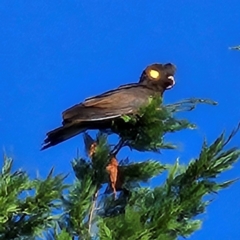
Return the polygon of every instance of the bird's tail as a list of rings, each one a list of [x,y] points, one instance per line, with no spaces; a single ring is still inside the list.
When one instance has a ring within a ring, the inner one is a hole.
[[[42,147],[41,150],[43,150],[62,142],[68,139],[73,137],[78,134],[85,131],[86,129],[75,125],[69,124],[68,124],[61,127],[55,129],[47,133],[47,138],[45,139]]]

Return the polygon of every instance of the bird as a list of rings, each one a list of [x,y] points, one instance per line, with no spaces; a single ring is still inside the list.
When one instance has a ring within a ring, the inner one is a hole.
[[[62,113],[63,122],[61,126],[47,133],[43,144],[41,150],[43,150],[58,144],[71,138],[87,130],[102,130],[111,129],[113,121],[120,119],[121,116],[130,114],[137,115],[137,112],[142,105],[148,103],[150,97],[157,95],[162,97],[165,90],[171,89],[175,84],[174,75],[176,71],[176,66],[171,63],[162,64],[160,63],[155,63],[146,67],[143,71],[140,77],[139,82],[122,85],[117,88],[93,97],[88,98],[81,102],[69,108]]]

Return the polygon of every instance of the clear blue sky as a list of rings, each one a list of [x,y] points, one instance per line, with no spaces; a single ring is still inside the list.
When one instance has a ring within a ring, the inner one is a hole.
[[[39,151],[46,132],[58,126],[61,122],[61,112],[65,109],[89,96],[97,94],[125,83],[137,81],[141,72],[146,65],[156,62],[172,62],[178,66],[175,88],[165,94],[165,102],[171,103],[189,97],[204,97],[213,99],[219,102],[218,107],[200,106],[195,110],[184,115],[199,126],[198,130],[179,133],[168,138],[179,145],[179,150],[175,152],[164,151],[162,155],[155,155],[155,157],[165,163],[174,161],[179,156],[181,162],[186,163],[193,157],[197,157],[204,135],[211,143],[224,128],[228,133],[240,121],[240,100],[239,96],[240,82],[240,52],[230,51],[228,47],[240,44],[240,0],[225,1],[219,0],[206,1],[178,0],[162,1],[158,0],[146,1],[129,0],[125,1],[110,0],[96,1],[76,0],[68,1],[54,0],[50,1],[0,0],[0,111],[0,147],[15,159],[15,168],[20,167],[27,170],[34,177],[37,171],[44,177],[53,165],[57,172],[71,172],[70,160],[75,156],[77,147],[83,152],[82,138],[79,136],[46,151]],[[204,221],[203,228],[190,238],[196,240],[235,240],[240,239],[239,223],[240,219],[240,181],[228,189],[213,197],[215,199],[205,215],[201,216]],[[221,180],[240,176],[240,166],[238,162],[232,170],[222,176]],[[147,159],[150,155],[134,153],[128,153],[132,160]],[[240,134],[229,144],[239,146]]]

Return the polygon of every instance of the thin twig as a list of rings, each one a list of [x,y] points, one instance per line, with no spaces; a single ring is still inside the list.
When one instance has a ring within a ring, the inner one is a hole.
[[[120,151],[122,147],[124,147],[127,141],[122,139],[122,137],[119,142],[115,146],[110,153],[110,155],[115,156],[116,156],[119,151]]]
[[[240,129],[240,122],[239,122],[237,127],[232,131],[228,138],[225,142],[223,146],[225,147],[229,142],[237,133]]]
[[[195,108],[197,104],[204,104],[217,105],[217,102],[214,101],[210,99],[205,99],[193,98],[189,98],[191,99],[186,99],[181,101],[174,104],[168,104],[164,106],[168,109],[168,110],[172,112],[185,111],[191,111]]]
[[[95,210],[97,199],[99,191],[100,190],[97,190],[94,195],[93,198],[93,200],[90,212],[88,223],[89,229],[88,227],[89,233],[91,236],[91,229],[93,217],[93,214]]]

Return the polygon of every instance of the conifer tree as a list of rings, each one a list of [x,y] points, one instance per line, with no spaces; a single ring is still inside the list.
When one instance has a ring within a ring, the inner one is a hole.
[[[12,160],[5,157],[4,164],[0,178],[0,239],[35,239],[39,237],[43,239],[80,239],[147,240],[155,239],[174,240],[180,236],[187,237],[200,228],[202,223],[198,216],[206,211],[206,207],[212,202],[209,196],[231,185],[237,179],[230,179],[224,182],[219,182],[218,177],[221,173],[231,168],[240,156],[240,148],[228,148],[227,145],[237,132],[239,125],[228,137],[223,133],[212,143],[203,142],[199,155],[186,166],[180,163],[177,159],[174,165],[161,163],[160,159],[150,159],[137,162],[127,156],[123,159],[119,159],[119,153],[124,148],[142,152],[144,157],[150,152],[159,152],[163,149],[176,149],[174,144],[165,142],[165,136],[184,129],[194,129],[196,126],[185,119],[177,119],[178,112],[192,110],[201,103],[216,105],[212,100],[189,99],[173,104],[163,106],[160,98],[151,98],[146,106],[142,106],[137,116],[122,116],[122,123],[113,123],[113,131],[99,132],[95,138],[85,132],[84,137],[86,156],[78,156],[71,162],[76,178],[72,185],[68,186],[63,183],[66,176],[62,175],[53,176],[53,169],[45,180],[36,179],[31,181],[24,171],[11,172]],[[155,187],[145,187],[141,184],[158,175],[163,183]],[[109,135],[117,133],[118,139],[116,143],[110,142]]]

